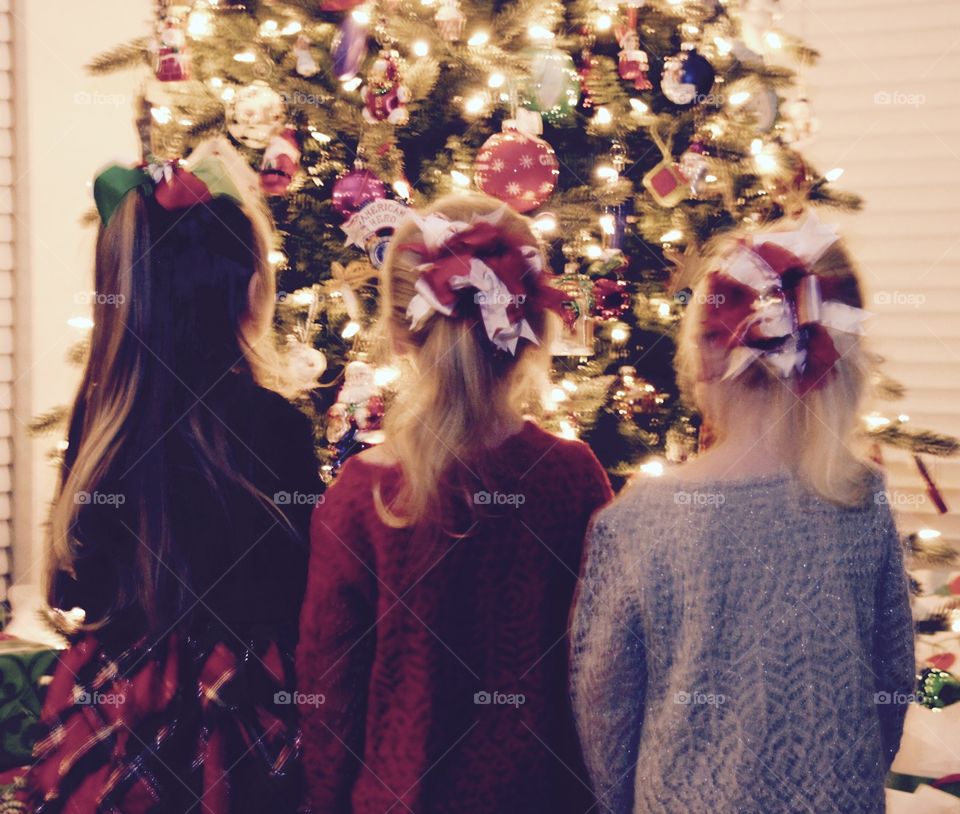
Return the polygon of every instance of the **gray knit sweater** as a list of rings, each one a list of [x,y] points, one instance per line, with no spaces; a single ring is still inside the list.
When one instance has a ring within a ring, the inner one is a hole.
[[[572,638],[572,695],[579,733],[599,804],[597,814],[683,814],[883,812],[884,777],[900,742],[906,697],[914,687],[913,633],[901,548],[878,476],[867,504],[845,510],[816,497],[789,475],[730,482],[686,483],[668,477],[635,484],[594,519],[583,580],[574,616]]]

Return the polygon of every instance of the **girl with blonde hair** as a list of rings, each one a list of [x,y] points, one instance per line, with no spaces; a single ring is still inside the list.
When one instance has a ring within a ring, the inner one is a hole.
[[[579,734],[600,807],[615,814],[689,812],[882,812],[885,776],[897,750],[914,674],[912,627],[900,542],[886,502],[882,478],[854,451],[854,435],[869,365],[861,334],[862,300],[856,272],[835,231],[810,216],[786,229],[737,235],[707,258],[708,272],[692,293],[677,348],[680,384],[716,438],[705,454],[656,480],[637,482],[597,516],[589,534],[585,570],[574,614],[571,688]]]
[[[270,225],[251,193],[258,181],[231,174],[215,149],[203,148],[186,165],[110,166],[96,177],[93,191],[102,222],[96,246],[94,321],[88,359],[72,414],[60,485],[52,510],[47,578],[50,604],[85,611],[85,621],[60,660],[46,697],[41,720],[46,728],[27,780],[38,812],[183,812],[197,808],[216,814],[298,810],[302,794],[293,690],[293,653],[305,580],[309,514],[321,491],[308,420],[281,396],[266,388],[275,281],[267,256]]]
[[[386,443],[349,460],[313,518],[311,564],[297,660],[309,800],[315,813],[413,811],[422,814],[586,814],[592,807],[566,693],[566,629],[588,517],[611,496],[607,477],[587,445],[554,437],[521,416],[524,399],[547,371],[550,310],[561,309],[561,296],[546,283],[542,254],[528,221],[485,195],[456,195],[408,216],[393,238],[381,275],[382,325],[387,342],[408,363],[398,396],[385,415]]]

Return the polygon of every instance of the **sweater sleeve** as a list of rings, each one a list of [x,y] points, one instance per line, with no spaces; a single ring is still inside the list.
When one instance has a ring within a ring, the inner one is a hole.
[[[888,507],[885,503],[881,508],[883,515],[881,519],[884,559],[876,590],[873,669],[877,678],[876,695],[882,741],[888,768],[899,749],[909,697],[914,691],[916,683],[916,670],[913,626],[906,575],[903,560],[903,547]]]
[[[313,814],[338,814],[349,809],[350,792],[361,768],[368,688],[376,643],[375,624],[376,590],[373,556],[362,534],[350,528],[349,516],[358,508],[347,501],[363,486],[349,477],[356,464],[347,465],[333,489],[328,494],[328,502],[315,510],[311,530],[311,551],[306,597],[301,616],[300,640],[297,652],[298,697],[308,796]]]
[[[646,663],[643,637],[628,586],[630,563],[624,561],[618,549],[616,535],[610,531],[601,513],[588,532],[586,562],[573,614],[571,665],[571,699],[585,760],[601,810],[633,811],[634,780],[646,684]]]

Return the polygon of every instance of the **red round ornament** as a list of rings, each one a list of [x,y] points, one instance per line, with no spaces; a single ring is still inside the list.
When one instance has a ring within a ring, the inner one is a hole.
[[[474,167],[475,180],[480,190],[503,201],[517,212],[525,213],[539,206],[547,200],[556,187],[559,174],[559,163],[552,147],[542,138],[513,129],[506,129],[501,133],[492,135],[483,145],[477,155]]]
[[[630,309],[631,301],[627,282],[619,279],[602,278],[595,281],[593,289],[594,301],[593,315],[604,321],[612,321],[619,320]]]
[[[359,5],[364,0],[321,0],[320,7],[321,11],[337,12],[348,11]]]
[[[367,204],[373,201],[382,199],[386,197],[386,187],[384,183],[379,177],[369,170],[356,168],[342,175],[335,181],[332,191],[332,203],[337,212],[346,218],[354,214]]]

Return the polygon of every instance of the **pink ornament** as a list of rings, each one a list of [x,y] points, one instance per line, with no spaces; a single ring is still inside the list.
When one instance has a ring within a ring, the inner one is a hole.
[[[368,170],[355,168],[339,177],[334,183],[332,193],[332,203],[337,212],[345,218],[354,214],[370,202],[386,198],[386,187],[383,181],[372,172]]]
[[[319,8],[323,11],[338,12],[347,11],[359,5],[365,0],[321,0]]]
[[[559,163],[552,147],[542,138],[513,129],[506,129],[501,133],[491,136],[481,148],[476,158],[474,172],[477,185],[481,191],[503,201],[518,212],[525,213],[543,204],[556,188],[559,172]]]

